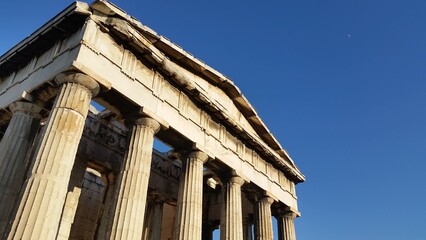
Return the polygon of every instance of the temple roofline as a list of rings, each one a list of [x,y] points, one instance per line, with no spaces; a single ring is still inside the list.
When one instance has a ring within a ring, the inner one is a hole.
[[[209,80],[212,84],[221,88],[233,101],[254,128],[263,141],[269,145],[276,153],[291,165],[295,171],[294,173],[301,182],[305,181],[305,177],[299,170],[290,156],[267,127],[261,119],[254,108],[231,79],[209,66],[165,37],[160,35],[156,32],[143,24],[112,3],[102,0],[96,1],[90,7],[109,16],[117,16],[125,20],[140,31],[156,48],[167,54],[167,56],[183,67],[204,77]]]
[[[87,3],[75,1],[51,19],[30,35],[21,41],[9,50],[0,56],[0,67],[1,73],[0,77],[5,74],[9,73],[8,68],[5,73],[4,65],[7,63],[15,64],[16,61],[11,60],[19,55],[20,59],[27,57],[21,53],[30,45],[37,43],[41,43],[43,36],[51,32],[52,28],[56,27],[59,31],[63,31],[58,25],[72,15],[76,15],[75,14],[84,16],[85,20],[86,16],[91,14],[90,8]]]
[[[27,56],[31,56],[34,52],[46,45],[46,41],[59,36],[62,32],[61,27],[77,27],[76,21],[84,22],[88,15],[92,15],[93,9],[109,16],[116,16],[128,22],[131,26],[135,28],[156,48],[167,55],[166,56],[182,67],[201,76],[206,79],[212,84],[218,87],[229,96],[237,107],[252,126],[261,139],[253,139],[256,141],[264,142],[269,149],[274,150],[270,154],[278,165],[285,167],[296,183],[305,181],[305,177],[298,168],[290,156],[283,148],[264,123],[253,107],[248,101],[231,79],[220,73],[167,39],[144,25],[110,2],[104,1],[96,1],[90,5],[82,2],[75,2],[58,14],[32,34],[19,43],[0,57],[0,72],[3,72],[1,78],[23,65],[18,66],[17,62],[26,62]],[[263,143],[259,146],[265,146]]]

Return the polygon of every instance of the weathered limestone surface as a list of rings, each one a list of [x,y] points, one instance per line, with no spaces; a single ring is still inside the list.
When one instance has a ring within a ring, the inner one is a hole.
[[[225,181],[223,192],[223,198],[222,207],[224,216],[222,218],[224,222],[221,223],[221,240],[243,240],[243,217],[242,208],[241,187],[245,182],[242,178],[237,176],[233,176]]]
[[[107,184],[107,189],[105,195],[105,199],[103,207],[102,215],[100,221],[99,226],[97,230],[97,240],[106,240],[109,233],[110,228],[110,224],[112,224],[112,220],[114,212],[114,206],[115,202],[114,200],[116,192],[117,184],[117,180],[112,172],[110,175],[104,178],[106,180]]]
[[[84,30],[82,27],[80,30],[63,40],[59,40],[49,49],[40,55],[35,56],[25,65],[23,67],[12,73],[0,82],[0,108],[4,108],[18,99],[20,99],[23,92],[27,91],[34,88],[47,80],[53,78],[62,71],[71,65],[73,60],[78,54],[79,49],[75,47],[80,43],[81,35]]]
[[[76,187],[72,191],[68,192],[66,198],[63,211],[62,214],[60,225],[58,232],[57,240],[65,240],[69,239],[69,237],[77,208],[79,202],[79,198],[81,194],[81,189]]]
[[[161,240],[169,240],[173,238],[173,234],[176,218],[176,206],[170,205],[172,204],[165,203],[163,206],[162,228]]]
[[[64,240],[69,239],[69,237],[79,203],[80,198],[82,190],[82,184],[86,170],[84,164],[78,157],[75,161],[71,174],[66,198],[65,203],[63,207],[60,225],[58,231],[57,240]]]
[[[156,198],[154,196],[154,199],[151,199],[147,206],[147,210],[144,223],[144,230],[142,240],[157,240],[161,239],[162,221],[163,213],[163,209],[164,203],[162,199]]]
[[[245,143],[232,134],[222,125],[209,116],[205,110],[198,107],[182,89],[177,88],[169,82],[172,80],[166,78],[157,72],[145,66],[134,54],[123,47],[114,43],[114,40],[93,21],[87,21],[86,32],[83,38],[81,49],[76,61],[81,65],[87,66],[90,70],[105,79],[111,79],[112,88],[124,94],[133,101],[170,123],[170,126],[193,142],[203,146],[214,158],[223,162],[231,168],[243,173],[249,180],[268,192],[273,192],[275,197],[287,205],[297,209],[297,201],[293,182],[288,179],[283,172],[279,170]],[[215,95],[214,87],[208,84],[197,76],[195,76],[176,64],[170,62],[168,66],[176,67],[176,72],[188,78],[209,102],[218,101],[210,95]],[[106,52],[105,45],[111,46]]]
[[[74,218],[74,222],[71,230],[69,240],[87,239],[95,239],[97,231],[103,205],[104,202],[105,184],[100,173],[93,169],[89,168],[85,171],[84,178],[82,189],[82,193],[80,197],[78,207]]]
[[[35,104],[24,102],[14,102],[9,107],[13,113],[13,115],[6,132],[0,145],[0,228],[0,236],[2,236],[7,224],[8,218],[11,211],[18,196],[20,187],[23,182],[27,163],[26,158],[34,136],[39,125],[41,108]]]
[[[254,232],[255,236],[255,240],[272,240],[273,238],[272,218],[271,211],[271,205],[274,201],[271,197],[267,196],[260,198],[256,203],[255,210],[255,227]]]
[[[188,155],[186,161],[183,162],[183,170],[179,185],[179,190],[177,204],[177,215],[175,229],[173,239],[176,240],[183,240],[192,239],[197,240],[201,239],[202,220],[203,174],[203,163],[208,160],[208,156],[204,153],[200,151],[194,151]]]
[[[0,58],[0,235],[4,230],[4,239],[71,239],[190,240],[211,239],[213,230],[220,226],[222,240],[272,240],[272,211],[278,215],[279,239],[295,240],[294,219],[298,215],[295,185],[305,179],[303,175],[232,81],[107,1],[95,1],[91,6],[77,1]],[[172,148],[163,153],[152,150],[154,137],[162,124],[163,129],[156,137]],[[37,140],[32,142],[32,133],[38,123],[38,110],[44,119],[53,105],[45,127],[37,133]],[[42,103],[44,109],[23,110],[22,105],[30,104],[17,101]],[[106,109],[91,107],[91,116],[86,117],[90,102],[95,95],[94,101]],[[162,197],[161,201],[147,202],[148,191]],[[143,117],[127,130],[123,121]],[[89,169],[95,171],[93,179],[81,176]],[[178,152],[186,153],[183,160]],[[203,196],[203,187],[209,188]],[[10,105],[13,115],[6,108]],[[255,235],[251,230],[254,222]]]
[[[154,138],[154,134],[158,132],[160,128],[160,124],[152,118],[141,118],[136,121],[132,129],[129,147],[124,163],[124,167],[119,185],[119,190],[110,239],[130,239],[140,240],[142,237],[143,225],[148,188],[148,183],[151,169],[152,151]]]
[[[287,212],[277,217],[278,227],[278,239],[281,240],[296,240],[296,237],[294,224],[294,220],[297,216],[297,214],[292,212]]]
[[[37,148],[35,156],[29,175],[22,189],[22,198],[19,202],[19,208],[13,220],[12,228],[7,239],[55,239],[57,233],[61,215],[67,192],[68,183],[79,141],[81,137],[91,98],[94,95],[99,91],[99,85],[91,78],[85,75],[78,73],[59,74],[55,80],[62,85],[49,118],[47,122],[43,137]]]

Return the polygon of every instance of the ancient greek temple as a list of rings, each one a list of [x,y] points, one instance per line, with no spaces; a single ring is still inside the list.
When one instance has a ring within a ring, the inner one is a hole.
[[[97,1],[89,5],[80,1],[71,5],[0,57],[0,233],[3,239],[119,239],[123,240],[160,239],[188,240],[213,239],[213,231],[219,229],[221,240],[272,240],[274,229],[281,240],[296,240],[294,221],[299,215],[295,185],[305,180],[304,176],[246,99],[232,81],[157,33],[109,2]],[[168,149],[154,149],[157,142]],[[277,222],[277,228],[273,228],[273,217]]]

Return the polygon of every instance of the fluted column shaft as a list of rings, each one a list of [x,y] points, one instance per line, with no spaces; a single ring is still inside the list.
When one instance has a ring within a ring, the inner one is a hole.
[[[183,162],[183,171],[180,179],[177,206],[177,212],[174,235],[173,240],[186,240],[191,239],[196,240],[200,240],[202,236],[202,212],[203,190],[203,164],[208,160],[208,156],[204,153],[200,151],[196,151],[188,154],[186,161]]]
[[[278,234],[279,240],[296,240],[296,237],[294,224],[294,220],[297,216],[296,213],[291,212],[287,212],[277,217],[278,223]]]
[[[107,239],[109,235],[110,225],[112,223],[111,219],[113,218],[114,210],[114,205],[115,203],[114,198],[116,193],[117,183],[116,173],[111,173],[105,177],[105,182],[107,182],[107,187],[105,193],[106,194],[102,213],[100,220],[99,226],[97,230],[96,237],[97,240],[103,240]]]
[[[272,240],[273,238],[272,220],[271,209],[271,205],[274,201],[271,197],[265,196],[257,201],[256,203],[255,210],[255,240]]]
[[[82,160],[76,159],[72,170],[68,188],[68,191],[65,202],[62,212],[61,220],[56,240],[65,240],[69,239],[69,236],[71,232],[72,224],[73,224],[79,202],[80,195],[85,173],[86,171],[86,167]]]
[[[124,162],[124,166],[118,186],[118,194],[110,239],[141,240],[143,231],[143,225],[151,166],[153,142],[155,133],[159,131],[160,125],[158,122],[150,118],[141,118],[136,121],[132,128],[131,136],[128,150]]]
[[[57,240],[67,240],[69,237],[71,230],[72,225],[74,221],[75,214],[78,206],[79,198],[81,194],[81,188],[74,187],[76,188],[72,189],[74,190],[67,193],[66,200],[65,202],[60,225],[58,232]]]
[[[157,240],[161,239],[161,230],[162,224],[163,208],[164,202],[159,199],[153,199],[148,205],[147,211],[144,224],[144,231],[142,240]]]
[[[2,236],[6,227],[9,217],[18,196],[20,188],[24,180],[24,177],[27,164],[27,155],[40,122],[40,114],[41,108],[35,104],[24,102],[14,102],[9,107],[13,113],[12,118],[5,133],[4,137],[0,145],[0,229],[0,236]]]
[[[46,125],[42,139],[39,143],[33,159],[28,178],[24,184],[18,210],[14,219],[10,233],[8,235],[8,239],[42,239],[47,240],[56,238],[62,210],[66,196],[68,184],[79,142],[82,134],[92,95],[97,93],[99,89],[99,85],[94,80],[87,76],[79,73],[58,74],[56,81],[62,83],[59,93],[56,98],[54,105]]]
[[[223,200],[222,202],[223,206],[223,210],[222,214],[225,214],[225,216],[221,218],[224,222],[221,223],[221,240],[243,240],[243,231],[242,208],[241,187],[244,183],[244,180],[240,177],[234,176],[229,178],[224,185],[223,194]]]

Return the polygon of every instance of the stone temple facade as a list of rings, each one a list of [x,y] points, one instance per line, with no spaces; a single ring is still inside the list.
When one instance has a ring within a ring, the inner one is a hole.
[[[73,3],[31,35],[0,57],[0,233],[3,239],[138,239],[172,239],[176,240],[211,239],[213,230],[220,228],[221,239],[273,239],[272,217],[277,218],[279,239],[295,240],[294,219],[299,216],[295,185],[306,180],[288,154],[270,132],[251,105],[231,80],[142,24],[111,3],[104,1],[96,1],[90,5],[80,2]],[[161,141],[171,148],[163,153],[153,149],[154,141]]]

